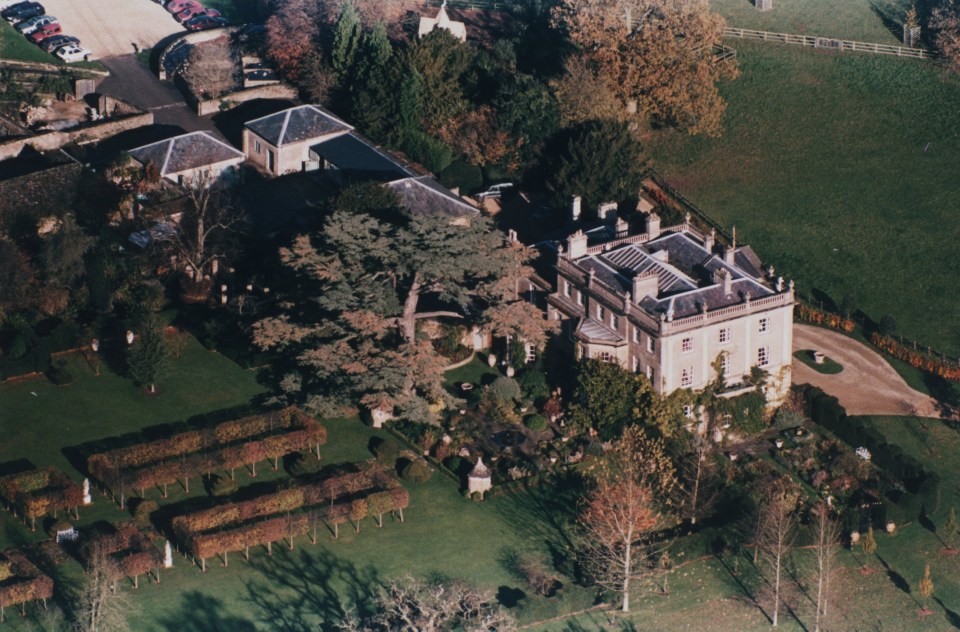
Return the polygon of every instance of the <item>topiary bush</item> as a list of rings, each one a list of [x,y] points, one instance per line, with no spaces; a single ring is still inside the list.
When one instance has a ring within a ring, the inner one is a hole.
[[[500,376],[488,388],[488,392],[493,399],[498,401],[507,402],[520,399],[522,395],[520,387],[517,381],[511,378]]]
[[[393,439],[387,438],[382,440],[373,447],[374,454],[378,463],[389,466],[393,466],[399,457],[401,450],[400,445]]]
[[[550,394],[549,386],[547,382],[545,374],[540,370],[532,368],[527,368],[520,372],[517,378],[517,381],[524,395],[535,402],[541,400],[548,398]]]
[[[313,453],[298,453],[290,465],[289,470],[292,476],[302,476],[314,474],[320,471],[323,465],[322,461],[316,457]]]
[[[527,428],[533,431],[541,431],[547,428],[548,423],[546,418],[541,415],[535,414],[536,415],[531,415],[525,418],[524,423]]]
[[[216,476],[209,487],[209,493],[215,497],[221,497],[230,495],[234,493],[238,490],[238,486],[234,480],[227,476]]]
[[[400,475],[403,480],[416,483],[424,483],[428,481],[432,475],[432,473],[427,465],[423,461],[418,459],[406,464],[401,470]]]

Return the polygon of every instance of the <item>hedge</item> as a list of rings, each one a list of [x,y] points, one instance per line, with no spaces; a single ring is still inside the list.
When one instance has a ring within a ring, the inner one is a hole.
[[[960,381],[960,365],[935,358],[918,351],[911,347],[890,337],[875,332],[870,335],[870,342],[879,349],[907,363],[916,368],[952,381]]]
[[[79,507],[83,501],[82,488],[68,476],[52,466],[43,470],[37,469],[0,477],[0,495],[9,507],[34,522],[36,518],[44,516],[48,511],[53,512]]]
[[[52,579],[42,573],[21,551],[14,549],[8,549],[0,554],[0,568],[4,577],[0,585],[0,608],[7,607],[35,600],[52,598],[54,583]]]
[[[115,532],[94,534],[88,537],[86,544],[82,549],[83,562],[88,571],[93,562],[92,555],[98,551],[109,556],[117,563],[118,575],[113,580],[121,576],[132,577],[138,584],[138,576],[156,570],[158,576],[163,557],[158,548],[135,526],[128,523],[115,524]]]
[[[142,443],[90,456],[87,461],[88,471],[116,496],[119,491],[121,507],[126,489],[143,490],[148,487],[169,485],[182,480],[187,487],[190,478],[217,470],[231,470],[250,465],[255,476],[256,462],[273,458],[275,466],[280,457],[295,452],[315,449],[319,459],[319,446],[326,443],[326,429],[315,419],[292,406],[284,409],[224,422],[211,428],[180,433],[164,439]],[[253,439],[265,434],[269,436]]]

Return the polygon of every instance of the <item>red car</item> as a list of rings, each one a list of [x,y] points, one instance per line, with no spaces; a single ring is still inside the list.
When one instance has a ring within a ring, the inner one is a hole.
[[[219,11],[205,8],[199,5],[191,6],[186,8],[174,16],[178,21],[182,23],[193,18],[205,15],[213,18],[220,17]]]
[[[59,22],[53,22],[55,23],[46,24],[27,36],[29,40],[38,45],[44,40],[55,35],[58,35],[62,33],[62,28]]]

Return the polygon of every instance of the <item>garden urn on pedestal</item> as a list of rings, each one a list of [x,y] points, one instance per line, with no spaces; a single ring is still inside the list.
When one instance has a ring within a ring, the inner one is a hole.
[[[496,356],[493,354],[489,354],[487,358],[487,360],[488,366],[492,367],[496,366],[497,360]]]
[[[82,501],[84,505],[88,505],[92,504],[92,498],[90,492],[90,483],[88,478],[85,478],[83,482],[83,497]]]
[[[482,457],[479,457],[477,463],[468,476],[468,491],[471,495],[477,491],[482,499],[484,493],[492,488],[492,473],[490,469],[482,463]]]

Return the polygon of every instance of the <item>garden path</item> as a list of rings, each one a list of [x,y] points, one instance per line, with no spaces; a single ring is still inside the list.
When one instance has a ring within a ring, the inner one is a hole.
[[[911,388],[879,354],[862,343],[840,333],[808,325],[794,324],[794,351],[803,350],[821,351],[843,366],[843,371],[833,375],[822,374],[796,360],[793,364],[793,383],[809,383],[838,398],[841,405],[852,415],[902,415],[932,417],[943,417],[935,399]]]

